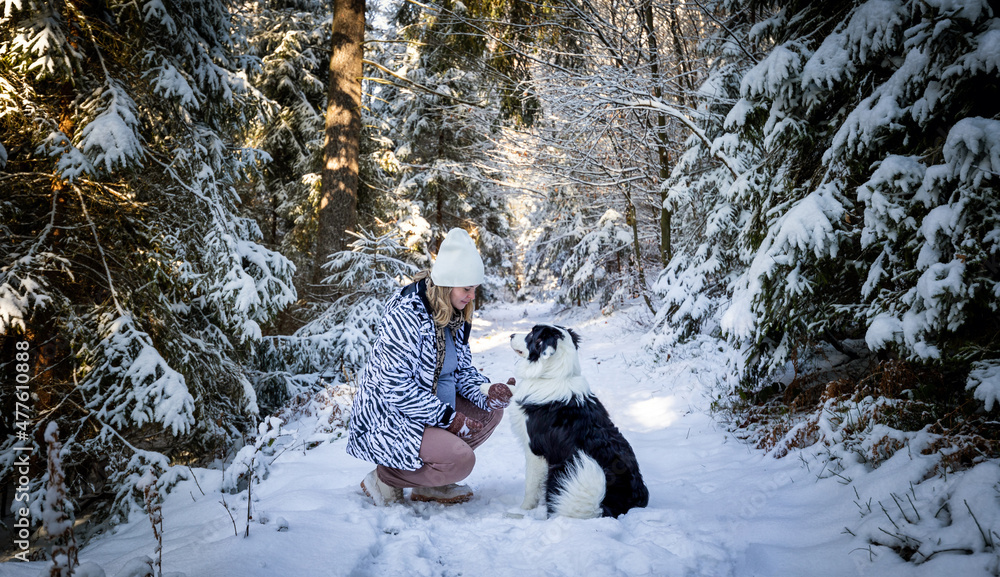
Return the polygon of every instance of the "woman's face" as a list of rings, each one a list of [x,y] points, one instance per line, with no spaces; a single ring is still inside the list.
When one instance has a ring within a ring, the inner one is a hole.
[[[474,300],[475,298],[477,286],[470,286],[468,287],[452,287],[450,293],[450,299],[454,308],[458,310],[464,310],[470,301]]]

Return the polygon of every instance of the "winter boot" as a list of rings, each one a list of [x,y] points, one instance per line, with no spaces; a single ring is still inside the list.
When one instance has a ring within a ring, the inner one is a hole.
[[[364,479],[361,483],[361,487],[365,494],[373,499],[376,506],[384,506],[403,501],[403,489],[392,487],[384,483],[377,477],[377,469],[371,471]]]
[[[414,501],[432,502],[436,502],[444,504],[454,504],[468,502],[473,496],[473,491],[466,485],[450,484],[445,486],[433,487],[416,487],[412,489],[410,499]]]

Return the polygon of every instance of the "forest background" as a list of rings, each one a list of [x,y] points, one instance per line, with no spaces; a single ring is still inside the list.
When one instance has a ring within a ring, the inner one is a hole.
[[[641,345],[666,358],[674,345],[705,332],[727,339],[736,351],[717,408],[763,450],[828,442],[858,446],[874,466],[905,447],[915,431],[932,434],[946,472],[998,457],[1000,382],[1000,21],[986,0],[880,0],[837,2],[594,0],[429,2],[177,1],[1,0],[0,21],[0,298],[3,513],[11,523],[19,454],[31,451],[32,520],[92,515],[92,528],[119,521],[145,503],[142,485],[166,492],[193,466],[227,459],[276,409],[324,387],[349,384],[364,361],[385,298],[408,276],[427,266],[447,229],[469,229],[488,265],[481,300],[547,299],[567,305],[644,306],[656,316]],[[58,425],[66,489],[58,514],[41,510],[54,473],[46,468],[46,429]],[[823,417],[853,411],[860,416],[834,432],[818,425]]]

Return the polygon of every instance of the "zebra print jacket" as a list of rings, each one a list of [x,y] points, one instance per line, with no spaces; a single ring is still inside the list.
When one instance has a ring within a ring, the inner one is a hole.
[[[351,456],[396,469],[415,470],[424,465],[418,454],[425,427],[448,427],[454,418],[454,410],[431,392],[437,360],[435,328],[426,294],[426,281],[420,281],[405,288],[388,302],[379,327],[375,343],[359,380],[351,414],[347,451]],[[458,366],[455,373],[457,393],[487,411],[487,397],[479,387],[490,380],[474,368],[468,342],[471,325],[466,323],[455,337]]]

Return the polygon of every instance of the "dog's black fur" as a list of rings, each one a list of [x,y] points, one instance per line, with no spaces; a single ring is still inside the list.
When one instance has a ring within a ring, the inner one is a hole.
[[[548,466],[545,488],[545,498],[549,514],[557,513],[554,508],[559,493],[568,486],[567,481],[576,473],[580,453],[590,456],[603,470],[605,486],[604,497],[600,504],[601,515],[617,517],[634,507],[646,507],[649,497],[648,490],[643,481],[635,455],[630,445],[612,421],[605,407],[590,391],[584,379],[577,375],[580,384],[574,384],[571,397],[533,402],[530,396],[517,404],[524,415],[530,452],[544,458]],[[580,342],[579,336],[570,329],[548,325],[536,325],[524,339],[527,349],[527,362],[532,363],[542,362],[561,346],[571,345],[573,349],[573,362],[578,366],[575,356]]]
[[[555,513],[552,507],[554,495],[570,472],[572,461],[579,450],[595,459],[605,472],[606,492],[601,505],[603,515],[616,517],[635,507],[645,507],[648,503],[648,491],[642,479],[633,450],[612,422],[607,412],[598,399],[590,395],[581,403],[552,403],[524,406],[531,451],[545,458],[548,463],[548,476],[546,482],[546,501],[549,514]]]

